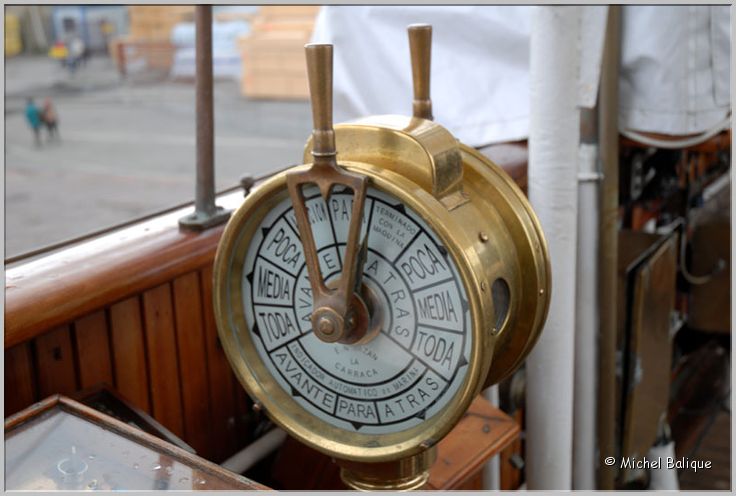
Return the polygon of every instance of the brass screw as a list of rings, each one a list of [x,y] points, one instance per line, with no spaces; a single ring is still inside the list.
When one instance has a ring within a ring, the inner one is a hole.
[[[431,440],[426,440],[421,443],[420,446],[423,449],[428,449],[432,447],[433,443],[434,442],[430,439]]]
[[[329,318],[325,317],[320,317],[318,324],[318,329],[320,333],[327,336],[332,335],[335,331],[334,323]]]
[[[484,291],[485,292],[487,288],[487,285],[485,281],[482,281],[480,286],[482,291]]]
[[[539,290],[539,294],[542,295],[544,295],[545,290],[543,288]]]
[[[252,407],[253,411],[256,412],[261,412],[263,408],[263,406],[261,402],[255,402]]]
[[[481,242],[485,243],[489,240],[488,235],[484,232],[480,231],[482,232],[479,232],[479,238]]]

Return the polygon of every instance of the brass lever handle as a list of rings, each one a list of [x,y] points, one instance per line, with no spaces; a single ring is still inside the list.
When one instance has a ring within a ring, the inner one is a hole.
[[[413,116],[419,118],[431,120],[433,119],[430,95],[431,42],[432,34],[432,26],[425,24],[413,24],[408,27],[409,40],[411,57],[414,96],[413,99]]]
[[[348,171],[338,166],[336,158],[335,136],[332,124],[332,67],[333,45],[311,44],[305,46],[313,119],[313,162],[310,167],[288,173],[286,179],[304,252],[306,265],[312,291],[313,307],[311,318],[313,332],[321,341],[353,343],[359,340],[367,331],[368,311],[366,305],[355,291],[355,285],[363,266],[358,263],[360,230],[367,188],[368,178]],[[353,190],[353,206],[342,270],[333,287],[328,289],[323,278],[302,187],[307,184],[317,185],[325,202],[329,200],[333,187],[338,184]]]
[[[313,147],[312,154],[315,159],[315,165],[324,163],[336,167],[336,150],[332,116],[333,109],[332,100],[333,76],[332,66],[333,62],[333,46],[326,44],[307,44],[305,48],[313,121]]]

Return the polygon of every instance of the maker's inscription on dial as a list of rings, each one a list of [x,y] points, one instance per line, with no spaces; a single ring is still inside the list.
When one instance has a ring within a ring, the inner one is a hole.
[[[246,254],[242,291],[245,317],[255,344],[266,366],[282,387],[309,412],[340,428],[369,433],[392,433],[412,427],[437,413],[451,401],[465,379],[472,339],[470,314],[466,294],[456,266],[437,236],[420,216],[387,194],[369,187],[363,215],[361,237],[368,234],[368,250],[363,272],[363,282],[373,294],[382,311],[382,330],[369,343],[358,345],[328,344],[319,340],[311,331],[312,294],[292,205],[287,198],[265,216]],[[316,190],[306,192],[306,204],[323,275],[328,281],[340,275],[352,210],[352,195],[335,191],[326,204]]]

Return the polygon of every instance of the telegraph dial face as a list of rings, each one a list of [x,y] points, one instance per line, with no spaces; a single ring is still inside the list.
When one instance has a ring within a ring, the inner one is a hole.
[[[260,221],[247,247],[239,284],[248,336],[237,336],[240,342],[250,341],[273,380],[306,412],[336,428],[353,433],[380,435],[398,433],[418,425],[442,411],[459,392],[467,376],[473,337],[469,303],[458,269],[439,237],[419,215],[396,198],[369,186],[363,214],[361,240],[367,234],[367,251],[362,273],[363,292],[370,295],[375,332],[359,344],[325,343],[311,331],[312,293],[292,203],[288,197],[277,203]],[[326,203],[316,188],[304,188],[306,205],[322,272],[327,284],[341,273],[352,208],[352,194],[337,187]]]

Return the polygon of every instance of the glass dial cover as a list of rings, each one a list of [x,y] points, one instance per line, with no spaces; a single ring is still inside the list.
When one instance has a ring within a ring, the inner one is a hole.
[[[283,389],[307,412],[337,428],[367,434],[392,434],[414,427],[442,411],[461,389],[467,375],[473,337],[471,316],[467,296],[457,266],[437,235],[419,215],[394,197],[373,187],[369,187],[363,213],[361,241],[367,233],[367,249],[362,275],[362,288],[371,294],[379,331],[363,344],[324,343],[311,330],[312,294],[292,204],[287,196],[263,217],[247,248],[241,282],[243,313],[252,342],[268,371]],[[341,273],[352,208],[352,193],[336,188],[326,203],[316,188],[305,188],[305,199],[322,273],[327,284]]]

